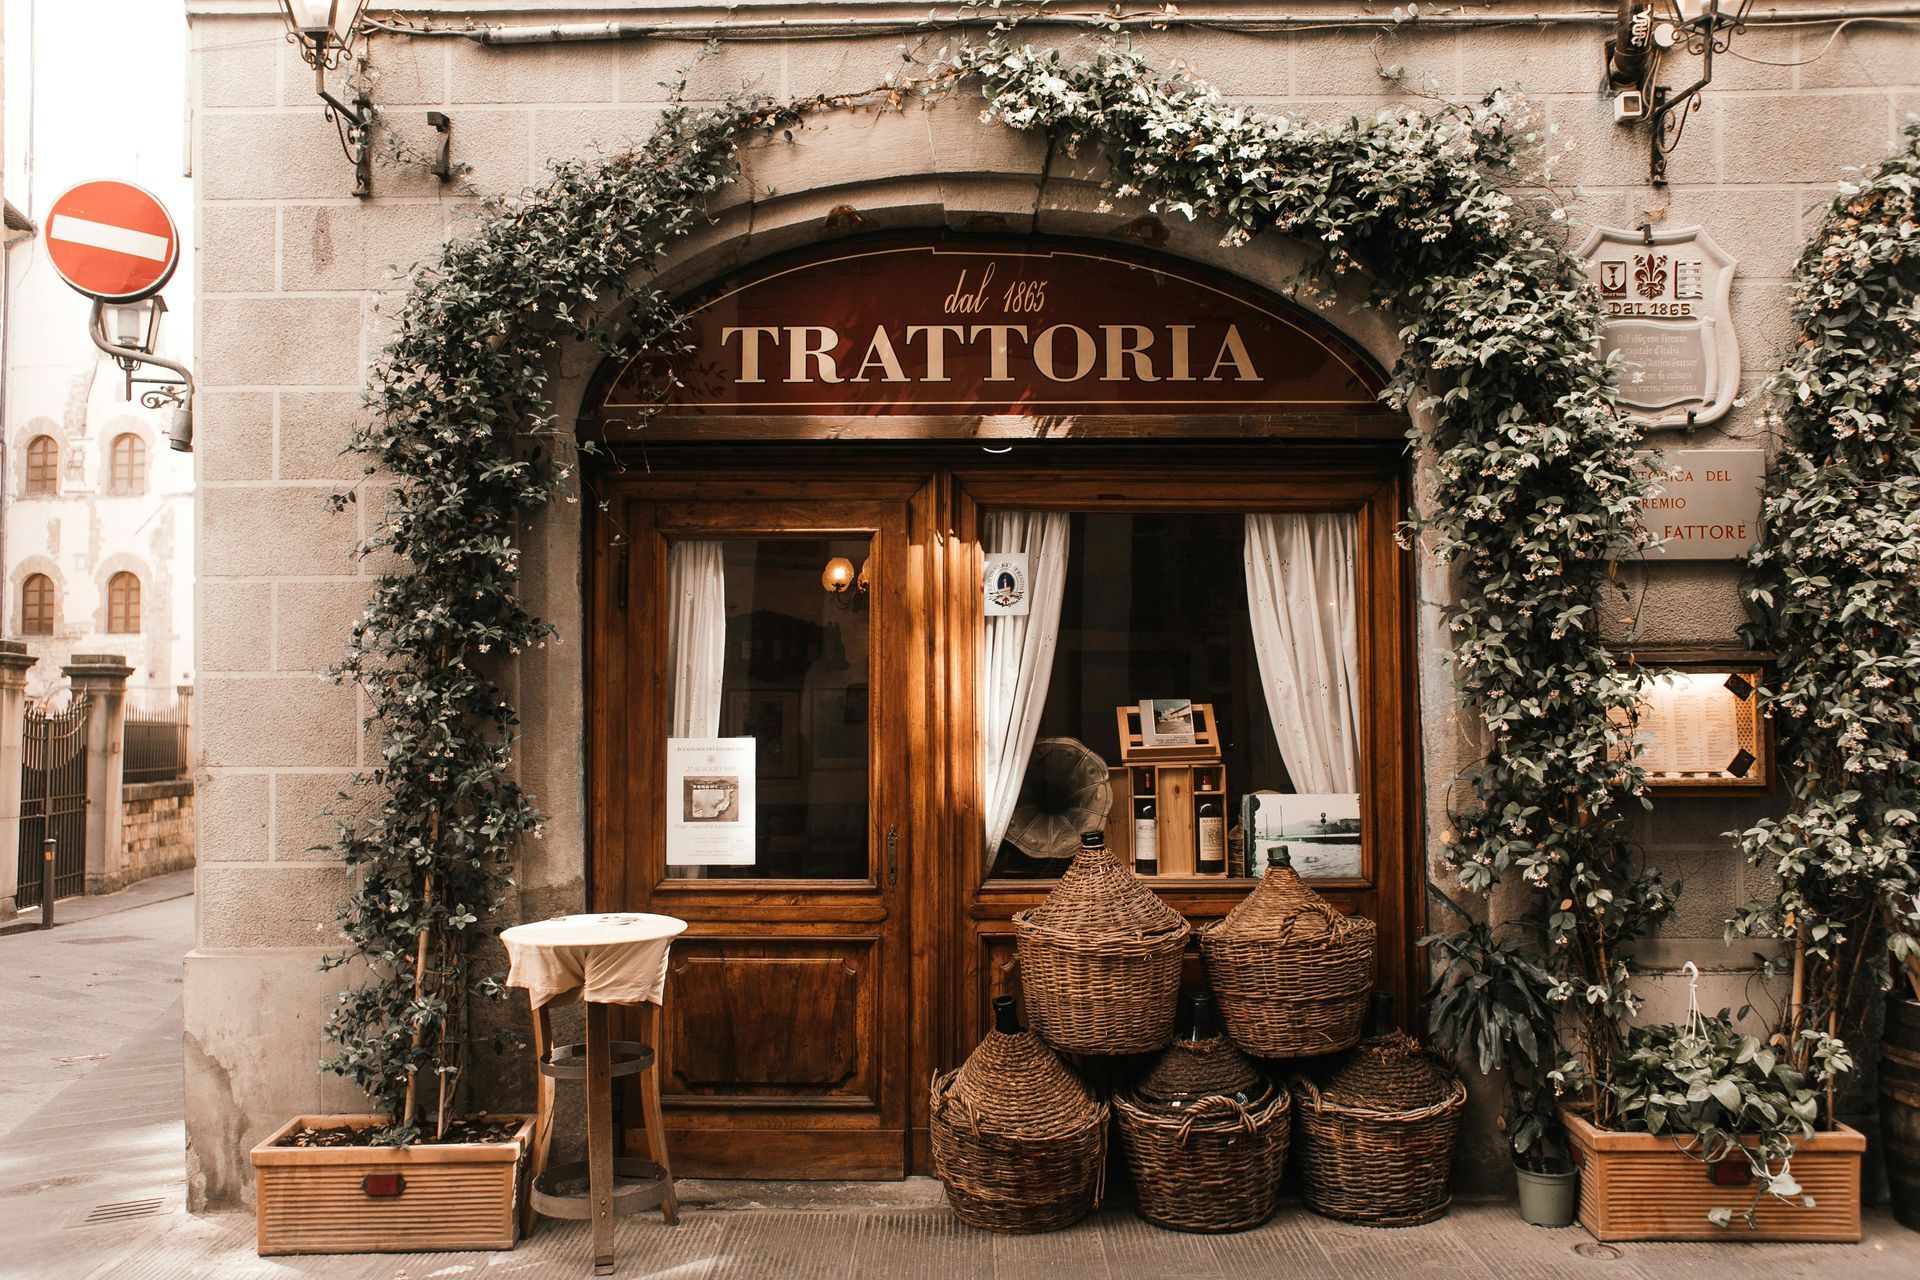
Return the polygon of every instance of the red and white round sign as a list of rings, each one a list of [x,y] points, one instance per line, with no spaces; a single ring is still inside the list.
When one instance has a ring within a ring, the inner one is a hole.
[[[47,218],[45,239],[51,263],[63,280],[80,293],[108,302],[132,302],[151,296],[165,285],[178,265],[178,233],[169,214],[157,198],[136,185],[114,180],[95,180],[74,186],[54,201]]]

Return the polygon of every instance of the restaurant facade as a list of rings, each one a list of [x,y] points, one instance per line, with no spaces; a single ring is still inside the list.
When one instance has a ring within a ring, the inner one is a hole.
[[[526,603],[555,633],[512,659],[517,774],[546,820],[519,848],[508,922],[583,911],[653,910],[689,921],[670,963],[662,1084],[676,1172],[709,1176],[891,1178],[928,1169],[927,1080],[966,1056],[996,995],[1016,993],[1013,914],[1041,901],[1089,819],[1165,900],[1197,923],[1224,916],[1277,842],[1330,902],[1377,923],[1376,979],[1413,1029],[1430,968],[1417,939],[1458,922],[1459,892],[1442,856],[1450,798],[1477,752],[1459,717],[1441,614],[1454,589],[1444,565],[1395,536],[1425,479],[1409,416],[1382,401],[1401,338],[1361,277],[1300,291],[1308,249],[1274,235],[1227,244],[1220,228],[1103,187],[1103,163],[985,120],[970,86],[890,103],[883,88],[984,26],[929,32],[909,5],[419,3],[375,11],[356,80],[379,111],[365,196],[270,0],[190,0],[198,251],[199,921],[185,992],[190,1186],[197,1206],[248,1200],[247,1149],[291,1115],[364,1109],[352,1088],[315,1070],[343,974],[323,971],[347,877],[330,840],[382,751],[355,690],[327,678],[388,559],[352,554],[378,522],[384,482],[345,446],[413,264],[473,227],[483,199],[537,184],[551,161],[617,152],[652,129],[681,79],[687,100],[880,93],[756,143],[650,282],[689,318],[664,408],[658,352],[611,360],[582,342],[552,369],[547,392],[576,486],[521,530]],[[1648,519],[1681,548],[1627,563],[1605,628],[1621,646],[1741,670],[1739,572],[1767,438],[1755,387],[1789,343],[1788,276],[1837,181],[1887,152],[1920,91],[1912,26],[1751,21],[1721,58],[1654,186],[1647,126],[1617,123],[1605,48],[1613,6],[1544,3],[1396,23],[1366,5],[1198,4],[1116,36],[1039,22],[1017,38],[1080,53],[1114,37],[1260,111],[1331,119],[1517,85],[1533,102],[1572,248],[1586,245],[1602,295],[1640,298],[1642,407],[1669,486]],[[1681,964],[1704,970],[1702,1005],[1743,1004],[1752,949],[1721,942],[1723,917],[1765,888],[1726,837],[1779,805],[1753,724],[1728,717],[1744,766],[1680,728],[1636,842],[1685,888],[1676,917],[1640,953],[1660,1017],[1684,1008]],[[1499,1186],[1506,1167],[1494,1091],[1477,1084],[1459,1168],[1463,1186]],[[476,1045],[469,1067],[483,1098],[525,1104],[530,1064]]]

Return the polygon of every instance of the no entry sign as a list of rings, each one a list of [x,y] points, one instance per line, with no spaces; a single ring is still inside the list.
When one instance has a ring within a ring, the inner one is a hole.
[[[153,195],[133,184],[111,180],[97,180],[78,184],[59,197],[50,209],[45,233],[49,258],[60,277],[78,292],[108,302],[132,302],[151,296],[167,283],[178,264],[178,232],[164,206]]]

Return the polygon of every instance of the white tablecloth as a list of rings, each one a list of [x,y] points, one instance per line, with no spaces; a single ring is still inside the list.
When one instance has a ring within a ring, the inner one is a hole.
[[[625,1004],[662,1002],[670,944],[688,925],[675,917],[643,913],[593,913],[566,916],[514,926],[500,934],[510,959],[509,986],[528,990],[533,1007],[568,1003],[577,998],[600,1003]]]

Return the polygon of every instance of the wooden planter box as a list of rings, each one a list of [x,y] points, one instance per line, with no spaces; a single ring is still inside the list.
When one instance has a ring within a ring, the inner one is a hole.
[[[404,1148],[384,1147],[302,1148],[275,1145],[297,1126],[367,1128],[383,1122],[375,1116],[296,1116],[250,1152],[256,1175],[257,1253],[262,1255],[511,1249],[515,1242],[518,1175],[532,1128],[531,1116],[498,1117],[520,1123],[512,1140],[496,1143],[422,1144]],[[398,1174],[397,1185],[381,1179]]]
[[[1574,1161],[1580,1168],[1579,1221],[1599,1241],[1616,1242],[1660,1240],[1850,1242],[1861,1240],[1861,1159],[1867,1143],[1863,1134],[1845,1126],[1817,1133],[1792,1156],[1791,1174],[1817,1203],[1812,1209],[1763,1196],[1756,1214],[1757,1230],[1738,1220],[1724,1229],[1708,1222],[1708,1210],[1722,1206],[1744,1211],[1754,1191],[1753,1184],[1716,1185],[1707,1166],[1676,1149],[1672,1136],[1600,1130],[1578,1115],[1564,1114]]]

